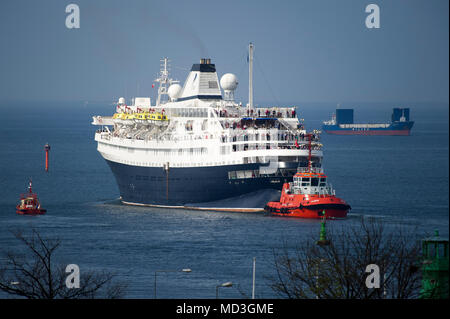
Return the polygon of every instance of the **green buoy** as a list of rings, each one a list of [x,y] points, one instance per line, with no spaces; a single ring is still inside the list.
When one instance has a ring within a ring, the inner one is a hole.
[[[321,216],[322,214],[322,218],[320,232],[319,240],[317,241],[317,245],[322,246],[329,245],[330,243],[329,239],[328,241],[326,235],[326,231],[325,220],[326,222],[325,210],[323,210]]]

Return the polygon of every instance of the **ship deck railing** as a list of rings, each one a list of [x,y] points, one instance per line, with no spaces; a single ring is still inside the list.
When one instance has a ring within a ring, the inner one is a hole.
[[[249,151],[256,150],[306,150],[306,148],[297,147],[297,146],[293,144],[287,145],[277,145],[270,143],[264,143],[261,145],[262,144],[254,143],[257,144],[253,146],[244,144],[234,145],[233,146],[231,150],[233,152]],[[315,151],[321,150],[320,146],[313,149]]]
[[[299,188],[294,188],[292,192],[288,193],[291,194],[313,195],[317,195],[319,198],[323,197],[327,197],[331,195],[335,195],[335,191],[333,190],[326,191],[322,192],[312,192],[314,193],[309,192],[305,192],[301,189]]]
[[[296,169],[283,168],[279,168],[275,171],[270,173],[269,172],[265,172],[264,167],[261,167],[261,169],[246,170],[234,171],[229,171],[228,174],[228,179],[230,180],[245,179],[253,178],[270,177],[282,177],[287,178],[292,177],[293,171]]]
[[[392,124],[388,123],[364,123],[360,124],[358,123],[354,123],[352,124],[339,124],[339,127],[344,128],[368,128],[366,129],[375,128],[387,128]]]
[[[267,140],[251,140],[239,139],[228,141],[224,138],[225,139],[220,138],[222,143],[228,143],[233,146],[232,152],[241,151],[253,150],[268,149],[296,149],[307,150],[309,147],[307,142],[297,142],[298,146],[295,144],[296,140],[279,140],[275,139]],[[112,136],[108,134],[102,134],[100,139],[107,140],[111,140],[111,138],[116,138],[120,140],[134,141],[132,140],[147,142],[165,142],[170,141],[177,142],[184,141],[205,140],[209,140],[202,136],[189,136],[170,138],[158,138],[150,139],[138,138],[134,138],[122,136]],[[322,150],[322,144],[313,144],[311,147],[312,150]]]
[[[219,121],[224,129],[243,130],[255,130],[253,131],[265,130],[276,129],[281,131],[284,130],[294,133],[298,132],[299,133],[305,130],[303,124],[297,123],[296,128],[287,123],[283,120],[276,122],[265,122],[257,124],[255,121],[245,122],[236,121],[238,122],[232,122],[227,121],[227,117]]]
[[[20,194],[20,200],[28,199],[32,199],[37,200],[37,194],[33,193],[24,193]]]
[[[310,167],[312,168],[304,167],[299,167],[297,172],[300,173],[308,173],[310,172],[316,174],[323,174],[324,172],[323,168],[319,167]]]
[[[224,144],[231,144],[233,152],[240,151],[267,149],[296,149],[307,150],[309,147],[309,142],[306,138],[301,139],[301,138],[296,139],[295,136],[289,136],[283,137],[275,135],[268,139],[266,134],[261,134],[261,139],[257,139],[253,136],[242,135],[236,136],[227,136],[223,135],[219,137],[219,141]],[[170,141],[175,142],[205,140],[213,140],[215,136],[211,134],[199,135],[194,135],[192,134],[172,137],[160,136],[147,137],[146,139],[142,137],[132,137],[103,131],[98,133],[100,134],[100,139],[105,140],[118,139],[122,141],[162,142],[166,142]],[[321,150],[322,144],[313,141],[311,148],[313,150]]]
[[[271,118],[297,118],[296,106],[290,107],[276,107],[278,106],[270,107],[256,107],[252,108],[242,107],[228,107],[218,106],[215,110],[218,117],[227,117],[234,118],[239,117],[260,118],[264,119]]]
[[[296,140],[300,144],[305,144],[309,143],[309,138],[302,133],[293,134],[293,133],[283,131],[271,132],[270,130],[254,131],[240,130],[242,131],[237,132],[233,130],[229,130],[227,135],[222,135],[220,140],[224,143],[228,142],[247,141],[268,141],[266,142],[276,141],[281,142],[285,141],[295,143]],[[311,140],[312,144],[316,144],[320,141],[320,137],[316,134]],[[257,140],[256,135],[259,135]]]

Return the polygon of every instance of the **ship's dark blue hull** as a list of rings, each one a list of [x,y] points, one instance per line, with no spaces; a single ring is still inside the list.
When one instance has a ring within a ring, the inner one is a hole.
[[[342,135],[409,135],[412,127],[414,123],[413,121],[408,121],[406,122],[397,122],[391,123],[388,127],[382,128],[375,128],[365,127],[364,124],[359,125],[355,124],[354,126],[350,127],[342,127],[338,125],[322,125],[322,130],[329,134]]]
[[[272,175],[264,175],[257,177],[229,179],[229,171],[258,170],[261,164],[249,164],[207,167],[201,167],[181,168],[171,167],[168,173],[161,167],[143,167],[126,165],[106,160],[117,181],[122,201],[127,203],[172,206],[197,206],[201,207],[200,203],[205,203],[204,207],[217,207],[221,205],[221,201],[231,198],[240,199],[235,201],[224,201],[222,205],[247,208],[262,208],[266,202],[272,200],[270,194],[278,194],[284,182],[291,182],[296,169],[285,170]],[[242,195],[247,193],[254,195],[262,190],[271,190],[261,198],[261,192],[258,196],[259,200],[253,200]],[[214,201],[214,204],[207,204]]]

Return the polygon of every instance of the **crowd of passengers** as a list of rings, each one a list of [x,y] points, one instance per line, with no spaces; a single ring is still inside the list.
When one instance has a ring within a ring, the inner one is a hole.
[[[244,130],[252,128],[255,129],[273,129],[271,128],[281,129],[283,128],[280,122],[279,122],[275,120],[265,120],[261,121],[253,120],[246,120],[242,120],[237,122],[226,122],[222,125],[227,129],[231,128],[234,129],[240,129]],[[298,123],[296,127],[299,130],[304,130],[304,128],[303,124],[299,123]]]
[[[276,108],[276,109],[259,108],[253,109],[246,109],[246,113],[248,117],[263,117],[270,118],[268,117],[277,118],[296,118],[297,114],[295,108],[287,109],[284,110]],[[220,117],[240,117],[240,114],[230,113],[226,109],[222,109],[218,111],[216,109],[216,114]]]
[[[289,132],[279,132],[277,135],[278,141],[299,142],[309,142],[309,137],[302,133],[297,134],[293,134]],[[249,135],[247,134],[238,135],[230,136],[230,142],[243,141],[249,141]],[[262,140],[263,136],[265,135],[265,141],[271,141],[271,134],[268,133],[264,134],[255,133],[254,136],[254,141]],[[314,133],[311,136],[311,141],[315,142],[320,140],[318,135]],[[228,142],[229,139],[228,136],[222,135],[220,140],[223,142]],[[261,140],[260,138],[261,135]]]
[[[249,150],[270,149],[304,149],[304,150],[308,149],[308,145],[307,144],[285,145],[276,145],[267,143],[266,145],[257,145],[259,144],[252,145],[248,145],[246,144],[241,146],[240,149],[241,150],[245,151]],[[311,146],[311,150],[321,150],[321,144],[314,144]],[[239,146],[237,145],[232,145],[232,151],[235,152],[239,150]]]

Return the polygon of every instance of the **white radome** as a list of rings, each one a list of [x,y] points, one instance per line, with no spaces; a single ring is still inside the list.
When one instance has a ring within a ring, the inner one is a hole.
[[[180,96],[182,89],[182,87],[178,84],[172,84],[168,89],[167,93],[171,99],[176,99]]]
[[[120,97],[118,103],[119,104],[127,104],[125,102],[125,98],[124,97]]]
[[[238,80],[236,76],[234,74],[230,73],[226,73],[221,77],[220,82],[221,87],[225,90],[229,90],[232,91],[236,89],[238,84]]]

